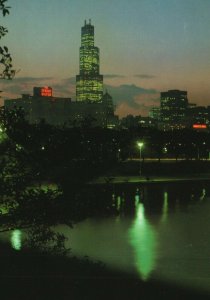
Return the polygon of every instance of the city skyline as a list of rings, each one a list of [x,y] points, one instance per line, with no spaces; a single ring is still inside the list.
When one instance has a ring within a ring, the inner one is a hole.
[[[173,89],[186,90],[190,101],[202,105],[210,105],[210,93],[209,85],[210,75],[210,41],[207,37],[210,33],[209,19],[208,12],[210,8],[210,2],[203,0],[173,0],[169,1],[163,0],[122,1],[108,0],[95,1],[75,0],[71,1],[65,0],[61,3],[54,0],[46,0],[31,2],[24,0],[19,3],[13,0],[9,0],[8,4],[12,7],[10,15],[2,20],[1,24],[7,26],[9,30],[8,35],[2,39],[2,44],[8,46],[13,58],[14,67],[19,71],[14,80],[7,82],[1,81],[2,98],[16,97],[23,93],[30,93],[33,86],[50,85],[57,96],[62,96],[75,98],[76,87],[75,83],[78,72],[80,39],[80,31],[85,19],[91,19],[94,26],[96,43],[100,50],[100,71],[104,76],[104,85],[108,90],[117,106],[116,112],[121,117],[128,114],[141,115],[147,114],[150,107],[160,103],[160,92]]]

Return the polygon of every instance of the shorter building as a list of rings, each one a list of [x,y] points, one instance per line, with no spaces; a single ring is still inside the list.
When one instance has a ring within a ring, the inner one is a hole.
[[[201,106],[197,106],[196,104],[188,102],[187,93],[186,91],[174,90],[170,90],[166,92],[161,92],[160,103],[160,112],[158,122],[158,128],[161,130],[171,130],[187,128],[191,128],[195,130],[208,130],[210,122],[210,107]],[[150,115],[158,119],[158,108],[155,108],[150,111]]]
[[[122,118],[120,123],[121,125],[121,127],[126,128],[138,127],[145,128],[153,128],[157,127],[157,121],[154,119],[150,117],[136,116],[131,115],[127,115],[127,116]]]
[[[193,124],[204,124],[208,125],[210,121],[210,112],[208,108],[209,107],[202,106],[198,106],[195,104],[189,104],[189,106],[187,112],[187,118],[189,119],[190,125]]]
[[[118,125],[118,117],[114,115],[114,107],[112,97],[106,92],[103,96],[101,102],[93,103],[94,102],[84,101],[82,102],[72,101],[71,98],[61,98],[53,96],[52,88],[48,87],[34,87],[33,96],[27,94],[23,94],[22,98],[14,99],[9,99],[4,101],[4,105],[6,109],[12,109],[16,107],[22,107],[26,113],[26,117],[30,123],[38,123],[43,120],[52,125],[59,126],[65,125],[70,127],[71,126],[80,126],[86,122],[94,126],[98,126],[112,128]]]
[[[175,129],[181,129],[186,127],[187,126],[186,121],[186,116],[188,105],[187,91],[173,90],[169,90],[166,92],[161,92],[160,103],[160,117],[159,128],[164,130]]]
[[[149,110],[149,117],[153,119],[154,120],[158,121],[160,118],[160,107],[155,106],[153,107]]]

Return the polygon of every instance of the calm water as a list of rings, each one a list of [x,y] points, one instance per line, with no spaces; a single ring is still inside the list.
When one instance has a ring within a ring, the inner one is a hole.
[[[115,186],[107,196],[112,198],[112,202],[117,208],[119,213],[116,217],[96,218],[88,219],[81,223],[77,224],[73,230],[65,226],[58,226],[58,231],[62,232],[68,237],[67,246],[72,248],[72,252],[80,256],[86,255],[95,260],[100,260],[107,264],[109,267],[131,273],[136,273],[142,280],[148,280],[151,278],[155,278],[180,284],[184,286],[196,287],[210,291],[210,184],[200,183],[192,183],[190,184],[180,184],[139,186],[135,185],[127,186]],[[19,251],[23,245],[23,239],[21,231],[15,230],[9,236],[4,235],[1,239],[10,239],[11,246]]]

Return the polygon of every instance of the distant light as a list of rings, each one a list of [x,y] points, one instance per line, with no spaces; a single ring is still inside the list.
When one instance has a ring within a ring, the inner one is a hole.
[[[205,124],[193,124],[193,128],[198,129],[206,129],[207,127],[207,125]]]
[[[42,145],[41,150],[45,150],[45,147],[43,146]]]
[[[142,142],[138,142],[137,144],[141,149],[143,147],[144,143]]]
[[[164,147],[163,150],[164,153],[167,153],[167,147]]]
[[[18,251],[21,250],[21,238],[22,232],[19,230],[14,230],[13,232],[12,230],[11,241],[12,248]]]
[[[52,97],[52,88],[48,87],[44,87],[42,88],[41,89],[41,96],[48,97]]]

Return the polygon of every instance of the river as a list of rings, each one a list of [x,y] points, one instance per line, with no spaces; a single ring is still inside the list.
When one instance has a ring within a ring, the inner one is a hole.
[[[72,253],[78,256],[88,256],[92,259],[104,262],[108,267],[130,273],[135,273],[144,281],[154,278],[201,290],[210,291],[210,183],[195,182],[193,183],[166,184],[130,185],[116,185],[110,195],[118,211],[117,216],[91,218],[75,225],[73,229],[63,225],[57,226],[57,231],[64,233],[67,238],[66,246],[72,248]],[[7,235],[2,235],[0,239],[11,243],[11,247],[20,250],[24,245],[22,231],[16,230]]]

